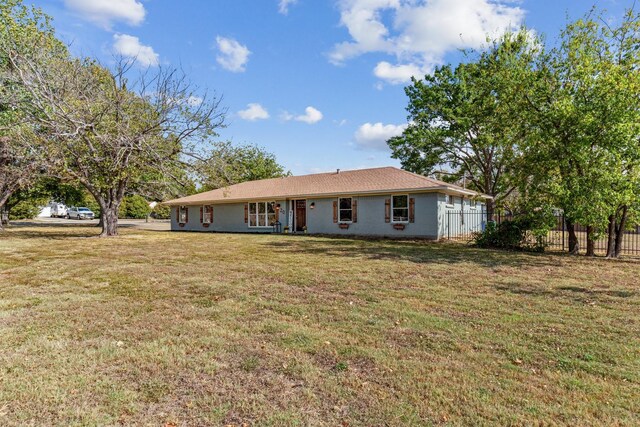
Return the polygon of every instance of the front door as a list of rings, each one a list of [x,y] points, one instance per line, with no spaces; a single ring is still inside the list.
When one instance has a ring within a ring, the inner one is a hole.
[[[295,200],[295,232],[303,232],[306,226],[306,200]]]

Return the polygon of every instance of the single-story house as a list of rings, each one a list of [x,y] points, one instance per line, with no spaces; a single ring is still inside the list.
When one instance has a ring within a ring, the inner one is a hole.
[[[480,219],[485,209],[485,202],[488,197],[455,185],[392,167],[377,168],[277,178],[246,182],[165,202],[171,208],[171,229],[175,231],[194,231],[268,233],[279,232],[425,238],[439,239],[451,234],[451,228],[460,229],[460,224],[452,225],[452,221],[464,221],[465,216],[454,213],[468,211],[477,212]],[[473,226],[479,229],[484,226],[484,220],[475,222]]]

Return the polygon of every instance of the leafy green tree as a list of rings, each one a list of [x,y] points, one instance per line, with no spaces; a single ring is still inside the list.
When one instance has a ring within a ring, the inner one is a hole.
[[[125,197],[125,204],[124,217],[132,219],[144,219],[151,213],[151,209],[148,202],[141,196],[137,195],[133,195]]]
[[[128,193],[138,195],[147,200],[160,201],[182,197],[196,193],[196,187],[193,164],[196,160],[182,161],[177,155],[163,170],[155,169],[149,170],[140,176],[140,179],[132,183],[128,189]]]
[[[640,49],[640,19],[630,10],[620,25],[614,28],[606,23],[606,19],[593,11],[584,18],[569,24],[562,34],[559,46],[540,56],[535,68],[530,70],[514,69],[509,79],[512,83],[514,107],[521,115],[520,126],[527,126],[529,136],[521,146],[520,182],[521,193],[532,199],[545,199],[564,210],[568,227],[570,252],[577,253],[579,248],[574,225],[578,223],[586,226],[588,235],[587,254],[594,255],[594,241],[605,229],[609,232],[608,257],[616,257],[620,254],[623,236],[630,215],[634,215],[639,197],[640,139]]]
[[[505,84],[501,77],[514,59],[530,63],[535,56],[537,47],[529,33],[524,30],[516,34],[509,34],[493,44],[489,50],[454,68],[450,65],[438,67],[431,75],[426,75],[423,80],[412,79],[412,84],[404,90],[410,101],[407,108],[409,125],[402,135],[388,140],[393,157],[401,160],[403,168],[418,174],[431,174],[442,169],[450,170],[453,177],[466,179],[475,190],[492,196],[494,199],[488,202],[488,215],[492,216],[495,206],[501,204],[516,188],[509,176],[516,157],[521,128],[513,126],[513,119]]]
[[[115,236],[118,232],[118,212],[128,190],[144,181],[151,175],[174,171],[176,163],[184,162],[182,158],[194,155],[203,144],[216,135],[215,130],[224,125],[225,111],[220,109],[218,98],[197,103],[192,102],[196,95],[187,80],[174,70],[161,70],[153,75],[146,74],[133,81],[128,79],[131,64],[120,61],[113,72],[88,59],[67,58],[53,63],[45,58],[20,55],[11,50],[7,53],[20,78],[19,83],[28,88],[36,101],[28,118],[33,124],[47,133],[48,151],[55,164],[57,174],[76,180],[90,192],[100,207],[102,236]]]
[[[65,183],[55,177],[45,176],[38,176],[36,181],[15,191],[8,199],[5,205],[10,214],[10,219],[25,219],[34,218],[40,212],[41,208],[45,206],[51,201],[61,202],[67,205],[83,205],[86,195],[86,190],[79,186]]]
[[[157,204],[153,209],[151,215],[156,219],[170,219],[171,215],[171,208],[168,206],[160,204]]]
[[[201,185],[201,192],[224,187],[242,182],[287,176],[291,173],[276,161],[275,155],[266,151],[255,145],[245,145],[235,146],[228,142],[219,142],[213,149],[206,160],[197,161],[194,166]]]
[[[0,3],[0,212],[4,209],[6,204],[15,192],[32,184],[40,175],[47,165],[48,156],[42,145],[41,133],[25,123],[25,117],[32,106],[32,98],[28,90],[17,79],[17,70],[13,67],[9,52],[13,52],[28,56],[37,51],[44,56],[51,56],[65,51],[64,46],[55,38],[53,29],[49,24],[49,18],[36,8],[29,8],[23,5],[21,0],[5,0]]]
[[[9,211],[9,220],[32,219],[38,216],[41,210],[41,207],[46,204],[46,200],[41,200],[40,203],[36,200],[23,200],[13,205]]]

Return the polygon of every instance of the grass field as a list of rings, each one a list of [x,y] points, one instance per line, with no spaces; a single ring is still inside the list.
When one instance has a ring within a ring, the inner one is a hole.
[[[460,244],[353,240],[307,237],[176,233],[128,230],[116,239],[97,239],[95,228],[78,225],[72,227],[40,226],[13,228],[0,236],[0,425],[151,425],[155,426],[236,425],[392,426],[413,425],[640,425],[640,263],[630,261],[585,260],[559,255],[533,255],[476,250]]]

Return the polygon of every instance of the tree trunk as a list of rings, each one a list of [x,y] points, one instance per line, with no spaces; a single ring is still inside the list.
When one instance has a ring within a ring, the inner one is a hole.
[[[118,217],[119,209],[124,199],[124,189],[125,191],[127,181],[125,180],[120,182],[117,188],[113,188],[101,193],[93,187],[85,182],[85,186],[92,194],[100,207],[100,223],[102,231],[99,237],[113,237],[118,235]]]
[[[102,230],[101,237],[113,237],[118,235],[118,207],[114,207],[113,205],[102,209],[101,219],[103,223],[102,226]]]
[[[616,227],[615,239],[614,254],[615,259],[619,257],[622,251],[625,233],[626,223],[628,211],[628,207],[623,205],[622,209],[619,222]]]
[[[486,201],[487,221],[494,221],[495,219],[495,201],[494,199],[490,199]]]
[[[569,253],[575,255],[579,253],[580,248],[578,239],[575,230],[575,224],[571,221],[567,219],[566,222],[566,226],[568,233],[568,239]]]
[[[606,258],[615,258],[615,247],[616,225],[616,215],[610,215],[609,218],[608,230],[607,249]]]
[[[595,255],[595,242],[593,238],[593,231],[594,231],[592,226],[587,226],[586,231],[587,235],[587,239],[586,256],[590,257],[594,257]]]
[[[7,193],[9,194],[6,194],[0,198],[0,232],[3,232],[4,230],[3,218],[2,216],[7,202],[12,193]]]

